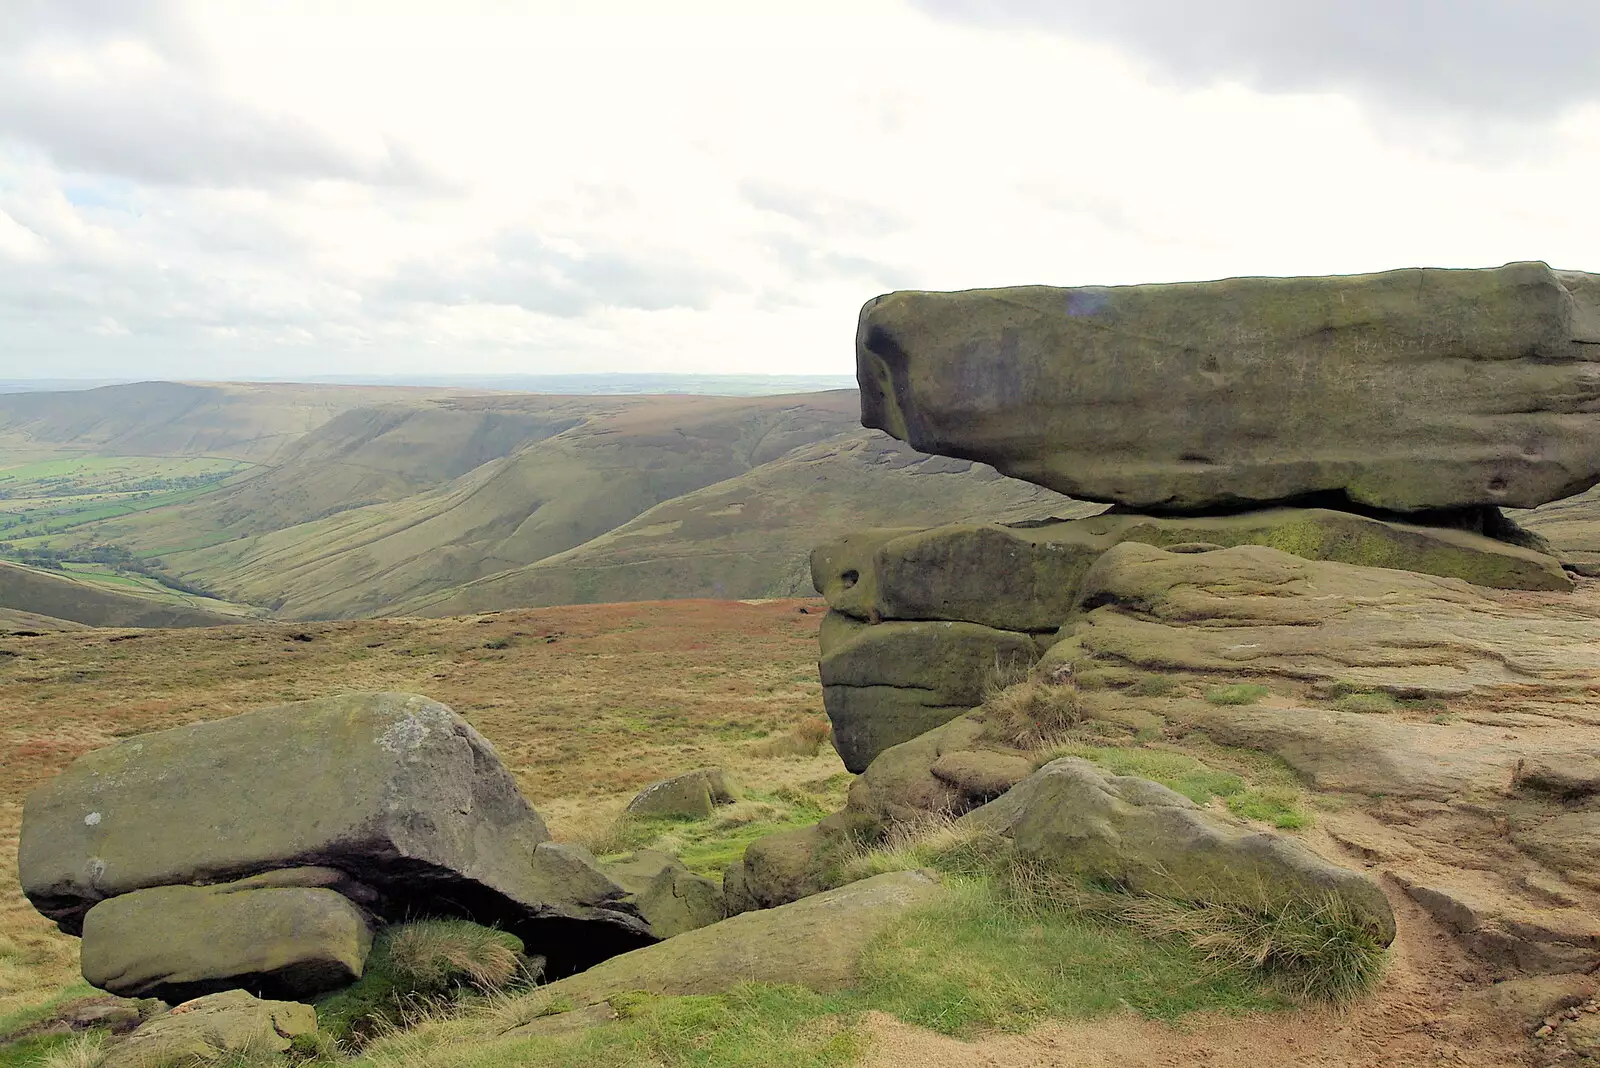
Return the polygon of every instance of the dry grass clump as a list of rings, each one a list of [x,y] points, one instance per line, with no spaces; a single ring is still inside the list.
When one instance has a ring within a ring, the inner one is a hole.
[[[103,1031],[91,1030],[74,1036],[63,1044],[48,1051],[36,1063],[38,1068],[98,1068],[106,1056],[105,1044],[107,1036]]]
[[[1081,721],[1078,687],[1070,671],[1060,670],[1044,675],[1029,670],[1028,666],[1011,662],[1003,665],[998,662],[985,681],[982,710],[991,736],[1019,748],[1029,749],[1052,743]]]
[[[1235,904],[1179,900],[1090,885],[1032,865],[1013,865],[1005,871],[1005,895],[1011,906],[1025,911],[1062,910],[1131,927],[1155,939],[1179,939],[1205,954],[1206,962],[1220,972],[1258,972],[1269,978],[1285,995],[1301,1000],[1346,1001],[1373,987],[1387,960],[1386,948],[1347,903],[1335,895],[1251,907]]]
[[[767,758],[789,756],[815,757],[820,753],[823,745],[831,739],[832,729],[828,718],[820,716],[810,716],[802,720],[787,732],[765,740],[752,747],[751,756]]]
[[[995,874],[1008,863],[1011,853],[1010,841],[993,831],[962,824],[947,817],[931,817],[920,823],[895,825],[885,836],[873,843],[851,840],[841,847],[835,858],[837,881],[841,884],[858,881],[888,872],[930,868],[949,875],[979,877]]]
[[[410,923],[397,928],[388,942],[389,966],[393,973],[417,992],[443,992],[453,985],[465,983],[481,990],[501,989],[517,978],[522,968],[521,943],[510,934],[464,921],[448,920],[427,920]]]

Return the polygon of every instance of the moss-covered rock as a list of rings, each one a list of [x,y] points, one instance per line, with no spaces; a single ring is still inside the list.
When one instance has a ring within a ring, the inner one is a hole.
[[[910,740],[978,705],[996,671],[1028,666],[1038,657],[1038,646],[1030,635],[960,622],[893,622],[857,628],[842,627],[842,640],[825,641],[819,665],[826,709],[833,725],[834,744],[849,770],[860,772],[886,748]]]
[[[1387,946],[1395,934],[1394,916],[1381,888],[1368,876],[1329,862],[1292,837],[1258,829],[1201,807],[1182,795],[1148,779],[1108,774],[1087,760],[1063,758],[1050,763],[998,799],[962,818],[964,822],[1010,837],[1019,860],[1088,880],[1116,885],[1138,893],[1193,902],[1231,905],[1269,912],[1291,904],[1318,905],[1332,896]]]
[[[712,815],[717,805],[735,801],[732,783],[724,770],[719,768],[702,768],[649,785],[639,792],[626,807],[627,814],[638,817],[674,817],[705,818]]]
[[[828,850],[839,838],[838,821],[831,818],[825,824],[779,832],[757,840],[748,847],[739,862],[729,867],[724,874],[723,893],[727,914],[732,915],[779,906],[823,891],[828,888],[826,868]]]
[[[297,1036],[313,1035],[318,1027],[313,1007],[300,1003],[258,999],[241,990],[229,990],[188,1002],[152,1019],[110,1048],[100,1068],[163,1068],[182,1063],[211,1063],[220,1055],[260,1055],[288,1051]]]
[[[373,936],[363,912],[337,891],[317,886],[252,886],[245,882],[207,886],[174,886],[145,889],[100,902],[85,916],[81,954],[82,973],[90,985],[127,997],[153,996],[174,1003],[223,989],[244,988],[282,998],[300,999],[359,980]]]
[[[882,429],[925,452],[976,460],[1078,499],[1114,502],[1142,511],[1189,512],[1330,494],[1379,509],[1409,511],[1487,504],[1529,508],[1581,492],[1600,480],[1600,446],[1591,415],[1600,396],[1589,349],[1600,340],[1600,285],[1593,275],[1554,271],[1542,263],[1516,263],[1489,270],[1413,270],[1324,278],[1238,278],[1214,282],[1065,289],[1037,286],[946,293],[902,292],[875,298],[861,310],[856,349],[863,425]]]
[[[721,920],[725,916],[722,888],[713,880],[694,874],[674,855],[654,850],[641,850],[624,858],[603,864],[604,872],[627,892],[621,904],[631,906],[649,926],[652,934],[659,938],[670,938]]]

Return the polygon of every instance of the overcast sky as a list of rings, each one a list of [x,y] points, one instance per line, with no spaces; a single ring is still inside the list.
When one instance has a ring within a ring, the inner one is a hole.
[[[1600,269],[1600,62],[1600,4],[1589,0],[1050,0],[547,2],[0,0],[0,377],[289,377],[309,374],[632,371],[850,373],[854,319],[863,300],[888,289],[1187,280],[1232,275],[1354,272],[1415,265],[1484,266],[1531,258],[1574,269]]]

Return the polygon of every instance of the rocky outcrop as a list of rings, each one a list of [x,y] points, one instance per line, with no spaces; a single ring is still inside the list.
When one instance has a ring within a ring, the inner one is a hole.
[[[998,833],[1011,840],[1018,860],[1095,882],[1108,883],[1142,894],[1197,903],[1230,905],[1269,913],[1294,903],[1316,903],[1334,897],[1385,945],[1394,940],[1394,917],[1382,890],[1368,876],[1328,862],[1292,837],[1259,829],[1203,808],[1167,787],[1143,778],[1108,774],[1084,759],[1064,758],[1049,763],[1000,798],[962,817],[964,823]]]
[[[1040,653],[1033,636],[962,622],[896,622],[865,626],[830,612],[822,627],[820,669],[825,708],[832,723],[834,745],[849,770],[861,772],[888,747],[914,738],[978,705],[998,674],[1029,667]]]
[[[504,928],[524,941],[557,977],[720,917],[721,889],[668,857],[636,858],[613,875],[577,847],[555,845],[488,742],[446,706],[413,694],[351,694],[273,708],[132,738],[89,754],[27,798],[19,854],[20,882],[34,905],[70,933],[84,933],[83,974],[108,990],[180,996],[238,986],[296,998],[359,978],[375,922],[426,916],[457,916]]]
[[[1600,276],[1552,270],[1544,263],[1517,263],[1490,270],[1412,270],[1327,278],[1239,278],[1216,282],[1065,289],[1038,286],[945,293],[899,292],[875,298],[862,309],[856,344],[863,424],[884,430],[924,452],[972,459],[1078,499],[1113,502],[1146,512],[1188,512],[1287,501],[1320,495],[1399,513],[1489,504],[1529,508],[1581,492],[1600,481],[1600,441],[1593,432],[1593,413],[1600,402]]]
[[[289,1050],[295,1037],[313,1035],[317,1029],[316,1013],[308,1004],[258,999],[242,990],[228,990],[185,1003],[153,1019],[110,1047],[100,1068],[160,1068],[189,1062],[206,1064],[231,1054],[236,1057],[269,1055]]]
[[[735,800],[732,783],[724,770],[719,768],[702,768],[649,785],[639,792],[626,807],[629,816],[647,818],[705,818],[712,815],[717,805],[731,803]]]
[[[213,886],[166,886],[134,891],[98,903],[85,915],[81,953],[82,975],[91,985],[115,994],[133,997],[154,996],[173,1003],[225,989],[248,989],[274,997],[303,999],[359,980],[373,939],[368,917],[348,897],[309,878],[300,880],[314,885],[284,885],[288,881],[257,878]]]
[[[1079,614],[1042,663],[1090,675],[1102,665],[1203,677],[1248,677],[1265,681],[1277,693],[1262,704],[1231,705],[1173,698],[1157,703],[1169,731],[1199,730],[1213,743],[1265,751],[1283,760],[1314,790],[1344,798],[1337,810],[1319,817],[1334,838],[1381,870],[1499,976],[1587,971],[1600,962],[1600,825],[1591,812],[1600,792],[1600,724],[1592,709],[1600,689],[1600,587],[1587,583],[1571,594],[1499,592],[1430,576],[1311,561],[1256,546],[1185,555],[1128,543],[1105,553],[1085,579]]]
[[[813,582],[832,608],[819,636],[825,705],[835,727],[835,745],[851,770],[860,771],[888,746],[907,740],[977,704],[998,666],[1026,664],[1029,640],[1042,645],[1096,589],[1089,581],[1101,556],[1122,543],[1166,547],[1182,556],[1241,544],[1267,546],[1303,560],[1327,561],[1464,580],[1486,587],[1567,591],[1574,582],[1553,555],[1471,530],[1400,523],[1329,509],[1280,508],[1234,515],[1201,517],[1157,517],[1109,513],[1084,519],[1015,525],[955,524],[923,530],[868,530],[817,548],[812,555]],[[1494,514],[1487,519],[1487,530],[1536,545],[1539,540]]]

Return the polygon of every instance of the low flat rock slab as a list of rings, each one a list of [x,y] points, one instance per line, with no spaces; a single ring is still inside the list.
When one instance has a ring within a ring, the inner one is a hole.
[[[284,998],[303,999],[359,980],[372,942],[372,932],[361,910],[336,891],[320,887],[269,886],[252,888],[248,879],[242,884],[160,887],[136,891],[98,903],[85,917],[81,953],[82,974],[91,985],[127,997],[154,996],[173,1003],[230,988],[246,988]]]
[[[897,292],[873,299],[862,309],[856,344],[863,425],[884,430],[922,451],[974,460],[1078,499],[1118,503],[1142,511],[1188,512],[1328,495],[1401,512],[1483,505],[1533,507],[1585,491],[1600,477],[1600,277],[1527,262],[1480,270],[1415,269],[1341,277],[1238,278],[1212,282],[1066,289],[1038,286],[945,293]]]
[[[623,992],[640,990],[659,995],[717,994],[743,982],[789,983],[824,992],[848,987],[856,981],[859,958],[872,939],[909,908],[931,900],[940,890],[932,877],[915,871],[884,874],[775,908],[748,912],[612,959],[543,988],[548,998],[581,1007],[595,1004]]]
[[[1085,575],[1106,549],[1130,540],[1162,547],[1264,545],[1304,558],[1407,571],[1459,579],[1491,588],[1567,591],[1574,581],[1554,556],[1464,530],[1387,521],[1338,510],[1315,508],[1277,508],[1226,516],[1170,517],[1112,514],[1056,522],[1015,525],[963,523],[918,530],[890,529],[860,531],[815,548],[810,558],[813,582],[833,610],[869,623],[890,620],[957,620],[1013,631],[1036,632],[1057,629],[1070,613]]]
[[[293,1037],[317,1032],[316,1012],[309,1004],[259,999],[241,990],[231,990],[189,1001],[149,1021],[124,1039],[111,1046],[99,1068],[166,1068],[183,1063],[214,1064],[225,1054],[260,1056],[289,1049]]]

